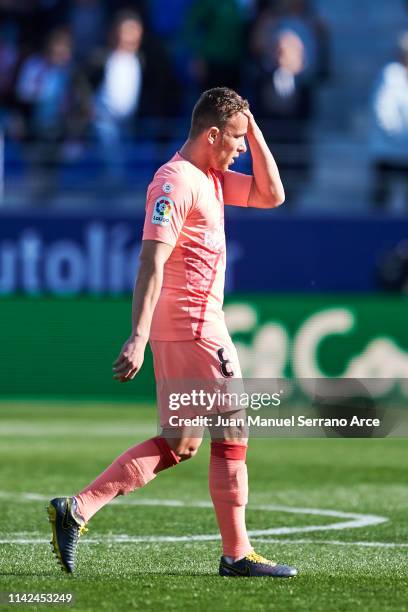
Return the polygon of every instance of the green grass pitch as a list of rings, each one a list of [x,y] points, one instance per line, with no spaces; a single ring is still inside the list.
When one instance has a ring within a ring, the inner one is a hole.
[[[248,458],[250,501],[247,514],[249,530],[263,532],[252,540],[256,550],[265,556],[299,567],[300,576],[289,580],[253,579],[225,579],[217,576],[220,542],[216,538],[217,528],[207,488],[208,440],[194,459],[159,475],[150,485],[102,509],[89,523],[89,533],[81,539],[75,576],[66,576],[57,566],[48,543],[50,535],[45,509],[47,498],[76,492],[103,470],[117,455],[133,444],[155,434],[155,412],[153,407],[123,404],[64,402],[0,402],[0,592],[72,592],[75,596],[74,610],[225,610],[318,612],[407,610],[408,594],[408,464],[406,440],[278,439],[251,440]],[[388,519],[372,525],[366,515]],[[30,609],[44,609],[40,606],[25,606]],[[341,529],[332,528],[342,522]]]

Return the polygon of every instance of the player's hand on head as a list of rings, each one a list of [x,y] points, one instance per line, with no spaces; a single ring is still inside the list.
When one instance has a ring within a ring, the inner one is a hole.
[[[257,125],[254,117],[252,113],[249,108],[241,111],[247,118],[248,120],[248,132],[251,132],[256,126]]]
[[[127,382],[133,379],[141,368],[144,360],[144,354],[146,343],[146,341],[138,337],[130,337],[124,344],[118,357],[113,365],[113,378],[121,382]]]

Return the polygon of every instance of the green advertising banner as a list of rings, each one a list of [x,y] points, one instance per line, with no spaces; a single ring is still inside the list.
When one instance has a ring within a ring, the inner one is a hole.
[[[242,295],[228,301],[225,308],[228,327],[240,354],[241,365],[244,377],[279,377],[316,378],[321,376],[334,377],[342,376],[360,378],[408,378],[408,300],[401,297],[344,295],[340,296],[252,296]]]
[[[306,378],[343,376],[365,378],[403,379],[408,380],[408,301],[402,297],[345,295],[341,296],[273,295],[236,295],[226,300],[225,311],[228,327],[239,352],[243,375],[249,378],[299,377]],[[0,372],[0,394],[4,397],[44,396],[76,398],[153,400],[156,393],[150,351],[146,356],[144,367],[133,383],[120,384],[112,379],[112,365],[129,333],[131,304],[128,298],[87,298],[3,298],[0,302],[1,309],[0,336],[2,351],[2,366]]]

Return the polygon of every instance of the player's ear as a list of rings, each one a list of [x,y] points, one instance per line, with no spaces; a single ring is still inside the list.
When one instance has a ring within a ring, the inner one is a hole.
[[[216,127],[214,126],[210,128],[207,133],[207,137],[208,141],[211,145],[215,143],[215,142],[219,136],[220,130]]]

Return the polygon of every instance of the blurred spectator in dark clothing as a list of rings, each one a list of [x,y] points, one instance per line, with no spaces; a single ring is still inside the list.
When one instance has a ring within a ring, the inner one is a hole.
[[[40,47],[36,44],[37,38],[37,33],[33,23],[36,13],[36,8],[37,0],[28,0],[20,2],[16,2],[13,0],[0,0],[0,22],[10,31],[10,24],[12,24],[14,41],[18,43],[19,55],[23,56]],[[41,47],[45,38],[42,38]]]
[[[34,138],[52,140],[62,137],[65,132],[65,124],[72,74],[72,42],[70,34],[67,30],[62,29],[53,31],[50,36],[44,53],[29,56],[21,67],[17,82],[16,95],[27,117],[28,136]]]
[[[245,50],[244,21],[243,4],[238,0],[196,0],[186,18],[186,22],[183,34],[188,48],[189,54],[193,59],[191,63],[191,69],[195,80],[200,89],[208,89],[215,86],[226,86],[239,90],[241,77],[241,65]]]
[[[14,101],[14,89],[17,66],[19,59],[18,34],[17,25],[11,20],[5,20],[0,27],[0,114],[4,116],[7,111],[11,110],[11,106]]]
[[[272,40],[268,42],[253,69],[254,98],[253,103],[254,110],[259,118],[266,138],[277,160],[285,187],[287,201],[289,204],[301,188],[308,176],[310,157],[308,142],[308,122],[312,113],[311,94],[311,86],[308,79],[304,77],[305,51],[303,43],[295,32],[283,30],[274,34]]]
[[[252,35],[252,47],[256,55],[262,55],[268,52],[268,47],[274,44],[274,37],[277,32],[289,30],[295,33],[301,39],[304,49],[303,79],[315,82],[320,82],[328,78],[330,71],[330,46],[328,29],[323,21],[315,14],[310,0],[278,0],[274,2],[268,2],[257,18]]]
[[[405,187],[405,199],[408,204],[408,30],[400,36],[398,43],[399,60],[387,64],[383,69],[376,83],[372,101],[372,116],[371,151],[373,174],[373,186],[372,199],[377,209],[384,209],[396,183],[403,182]]]
[[[252,56],[249,77],[254,89],[254,105],[257,116],[265,118],[264,132],[276,156],[284,180],[287,199],[290,204],[302,189],[309,175],[311,157],[309,147],[309,124],[315,112],[314,96],[317,85],[329,76],[329,43],[328,30],[322,21],[315,15],[310,0],[279,0],[266,2],[254,23],[251,35],[251,50]]]
[[[159,138],[166,137],[162,132],[166,125],[161,120],[168,118],[178,117],[180,114],[181,98],[183,94],[180,87],[180,82],[167,52],[160,39],[147,32],[144,36],[140,52],[143,80],[143,86],[138,115],[145,117],[156,117],[159,121],[156,132]]]
[[[258,74],[258,79],[256,83],[255,102],[257,115],[267,118],[288,120],[287,126],[282,129],[282,137],[286,133],[292,119],[296,122],[303,119],[307,119],[310,115],[310,89],[307,82],[303,77],[304,61],[304,47],[298,35],[291,31],[281,31],[275,35],[265,55],[260,58],[260,64],[256,67]]]
[[[9,20],[5,20],[0,23],[0,45],[1,61],[0,82],[1,92],[3,92],[5,84],[7,83],[7,90],[10,77],[10,71],[14,70],[18,55],[18,43],[17,36],[18,38],[17,26],[10,18]]]
[[[149,0],[147,14],[147,25],[149,30],[152,34],[152,40],[159,39],[161,43],[165,48],[173,68],[176,72],[178,81],[184,85],[183,97],[185,108],[190,108],[190,104],[188,98],[188,88],[191,82],[191,76],[189,68],[188,49],[188,43],[185,39],[184,25],[186,20],[186,16],[191,8],[192,0],[167,0],[166,5],[166,10],[163,10],[163,4],[162,0]]]

